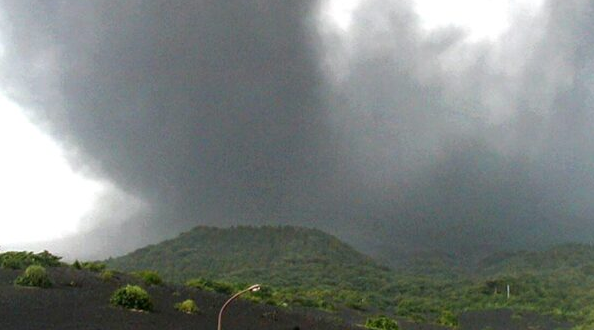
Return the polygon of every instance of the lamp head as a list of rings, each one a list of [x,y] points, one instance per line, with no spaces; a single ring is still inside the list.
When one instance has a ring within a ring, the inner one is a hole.
[[[260,290],[261,288],[262,287],[258,284],[256,284],[251,286],[247,289],[251,292],[256,292]]]

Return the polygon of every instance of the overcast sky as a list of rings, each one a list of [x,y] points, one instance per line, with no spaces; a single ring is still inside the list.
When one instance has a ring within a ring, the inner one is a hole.
[[[99,256],[115,255],[173,236],[196,225],[287,224],[314,226],[340,236],[366,252],[382,255],[428,249],[456,251],[479,247],[490,249],[535,247],[566,240],[591,242],[594,235],[594,2],[585,0],[459,1],[404,1],[356,0],[327,2],[307,1],[53,1],[0,0],[0,122],[3,156],[0,168],[2,210],[0,214],[0,248],[29,246],[34,242],[70,255]]]

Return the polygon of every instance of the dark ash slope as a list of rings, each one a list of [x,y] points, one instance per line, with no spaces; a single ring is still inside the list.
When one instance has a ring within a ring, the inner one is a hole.
[[[109,299],[113,291],[120,286],[135,281],[127,276],[120,276],[111,282],[103,282],[96,273],[61,267],[48,269],[50,275],[55,284],[53,288],[47,289],[27,288],[17,287],[12,284],[21,271],[0,269],[0,330],[37,330],[42,329],[55,330],[142,329],[169,329],[215,329],[218,310],[227,297],[221,295],[175,286],[147,287],[155,306],[155,311],[151,313],[134,312],[110,306]],[[263,305],[258,305],[239,300],[231,305],[225,314],[224,325],[225,330],[298,329],[313,329],[326,330],[355,328],[330,319],[317,312],[307,312],[295,313]],[[188,315],[180,313],[173,308],[174,304],[189,298],[194,299],[202,312],[196,315]]]

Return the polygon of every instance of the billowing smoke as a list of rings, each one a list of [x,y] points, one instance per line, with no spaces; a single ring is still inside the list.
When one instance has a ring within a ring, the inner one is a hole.
[[[344,163],[351,171],[346,177],[359,181],[360,192],[367,189],[358,219],[377,219],[381,230],[372,229],[380,252],[416,248],[434,248],[451,250],[481,247],[487,249],[529,247],[576,239],[591,241],[592,235],[594,176],[594,121],[593,105],[594,77],[592,1],[549,1],[538,16],[518,16],[510,30],[497,41],[478,44],[466,43],[463,31],[451,27],[428,34],[419,28],[418,19],[405,2],[387,6],[385,1],[365,1],[355,17],[350,33],[343,35],[327,34],[325,59],[339,103],[332,110],[333,125],[342,133],[343,150],[352,160]],[[378,239],[378,232],[386,236]]]
[[[88,164],[98,175],[149,205],[148,211],[130,215],[128,221],[109,222],[111,216],[129,211],[107,205],[93,216],[93,231],[78,240],[103,255],[116,253],[173,235],[196,224],[291,224],[313,226],[335,233],[369,252],[380,255],[421,249],[516,248],[569,240],[591,240],[594,181],[594,37],[593,4],[589,1],[551,1],[537,17],[516,17],[513,27],[498,42],[466,43],[463,31],[452,28],[427,33],[421,29],[409,2],[365,1],[355,11],[348,33],[330,30],[316,13],[322,4],[311,1],[108,1],[4,1],[0,2],[4,49],[3,62],[0,66],[4,89],[19,102],[30,107],[36,120],[49,123],[52,135],[76,151],[71,162]]]
[[[320,97],[322,81],[313,49],[315,25],[308,21],[315,4],[303,1],[261,2],[263,1],[186,1],[173,4],[167,1],[91,1],[79,2],[7,1],[2,3],[7,49],[3,75],[8,91],[35,110],[38,120],[48,119],[56,137],[77,148],[77,157],[93,164],[98,173],[149,204],[152,212],[125,225],[126,232],[115,238],[119,229],[102,229],[101,241],[135,240],[167,236],[200,223],[225,225],[246,222],[267,223],[282,219],[281,209],[294,190],[314,181],[320,167],[317,155],[326,130]]]

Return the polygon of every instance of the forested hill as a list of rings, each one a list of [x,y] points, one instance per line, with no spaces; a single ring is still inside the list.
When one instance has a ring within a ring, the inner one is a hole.
[[[168,281],[182,282],[197,277],[213,278],[236,281],[258,281],[279,286],[304,286],[311,285],[317,287],[321,285],[336,286],[361,289],[361,283],[378,287],[385,283],[390,273],[388,269],[379,266],[370,258],[360,253],[338,239],[319,230],[291,226],[275,227],[270,226],[258,227],[245,226],[225,228],[204,227],[200,226],[169,240],[137,250],[127,255],[107,261],[109,267],[129,271],[149,269],[156,270]]]
[[[469,311],[488,311],[509,309],[517,313],[513,322],[529,322],[516,328],[523,329],[536,326],[525,313],[545,314],[554,317],[549,319],[568,320],[581,327],[575,329],[594,329],[594,251],[594,247],[587,245],[561,245],[546,251],[530,252],[496,253],[482,260],[473,267],[452,269],[452,265],[457,263],[454,257],[435,256],[414,261],[427,265],[394,271],[383,267],[336,238],[318,230],[294,227],[235,227],[226,229],[206,227],[198,227],[174,239],[140,249],[125,256],[107,261],[109,267],[126,271],[157,270],[167,281],[182,282],[199,277],[234,284],[261,283],[272,288],[267,301],[280,305],[300,305],[339,311],[343,306],[367,313],[379,312],[411,320],[453,326],[464,322],[464,315]],[[543,329],[554,329],[556,325],[544,327],[538,326]],[[504,293],[510,287],[510,297]],[[193,282],[200,286],[203,282]]]
[[[564,244],[555,246],[545,250],[537,251],[528,251],[506,252],[495,253],[480,261],[476,267],[477,271],[484,275],[509,274],[538,273],[550,274],[552,272],[582,272],[587,274],[594,275],[594,246],[585,244]]]

